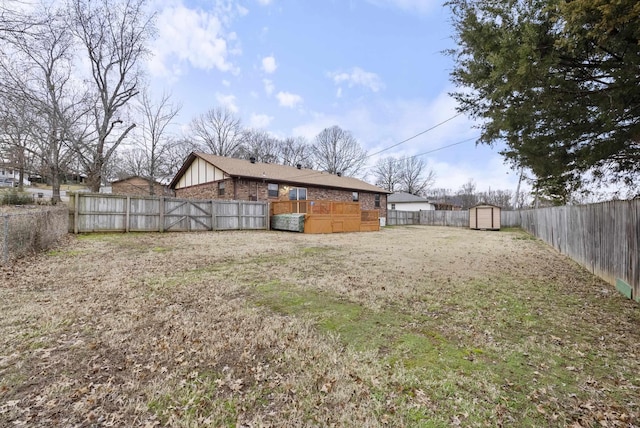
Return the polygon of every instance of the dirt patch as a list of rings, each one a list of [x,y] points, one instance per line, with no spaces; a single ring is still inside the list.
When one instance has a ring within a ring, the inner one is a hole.
[[[509,425],[532,426],[634,426],[638,417],[638,359],[640,339],[638,307],[543,243],[521,232],[485,232],[435,227],[393,227],[374,233],[312,235],[278,232],[247,232],[90,235],[75,237],[58,250],[23,260],[0,273],[0,425],[57,426],[87,425],[98,426],[320,426]]]

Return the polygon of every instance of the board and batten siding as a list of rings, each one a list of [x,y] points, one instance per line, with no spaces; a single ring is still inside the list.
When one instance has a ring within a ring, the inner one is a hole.
[[[228,177],[223,171],[206,161],[200,158],[196,158],[181,177],[175,187],[176,189],[222,180]]]

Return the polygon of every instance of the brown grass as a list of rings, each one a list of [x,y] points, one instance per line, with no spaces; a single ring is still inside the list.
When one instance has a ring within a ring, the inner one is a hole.
[[[0,426],[357,426],[637,426],[639,413],[640,316],[637,305],[620,297],[613,289],[540,242],[519,231],[483,232],[433,227],[393,227],[377,233],[314,235],[275,232],[91,235],[71,239],[67,246],[0,270]]]

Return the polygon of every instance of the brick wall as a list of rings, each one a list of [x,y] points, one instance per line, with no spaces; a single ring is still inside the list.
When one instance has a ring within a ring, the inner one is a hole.
[[[112,194],[145,196],[151,194],[150,191],[149,182],[143,178],[137,177],[132,177],[132,178],[118,182],[112,183]],[[173,196],[173,191],[158,183],[154,183],[154,196]]]
[[[290,187],[303,187],[305,186],[278,184],[278,197],[268,197],[268,182],[241,179],[235,180],[229,178],[225,181],[225,196],[218,196],[218,182],[207,183],[180,189],[176,189],[176,196],[181,198],[239,200],[282,201],[289,200],[288,192]],[[307,200],[331,200],[345,202],[352,202],[352,191],[307,186]],[[381,217],[386,217],[387,194],[380,193],[380,208],[375,207],[375,193],[358,191],[359,201],[363,210],[370,210],[379,209]]]

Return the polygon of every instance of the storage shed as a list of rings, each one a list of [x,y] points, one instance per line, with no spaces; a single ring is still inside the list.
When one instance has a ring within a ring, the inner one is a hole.
[[[501,220],[501,208],[497,206],[489,204],[479,204],[469,209],[469,223],[471,229],[482,230],[500,230]]]

